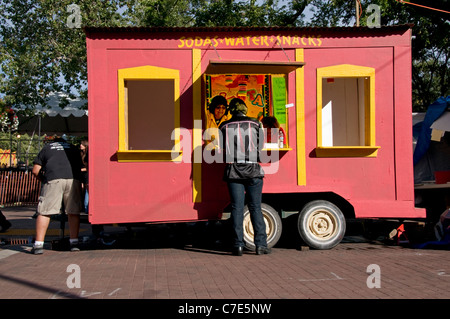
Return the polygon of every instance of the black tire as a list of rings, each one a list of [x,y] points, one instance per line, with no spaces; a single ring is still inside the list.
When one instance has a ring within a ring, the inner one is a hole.
[[[322,250],[331,249],[340,243],[345,234],[346,228],[346,224],[344,216],[341,210],[337,206],[330,202],[323,200],[315,200],[305,205],[299,214],[298,219],[298,231],[301,238],[305,244],[312,248]]]
[[[273,247],[279,240],[281,236],[282,230],[282,222],[281,218],[276,210],[270,206],[262,202],[261,207],[263,216],[266,226],[267,238],[267,242],[268,248]],[[245,247],[250,250],[255,250],[253,228],[250,219],[250,213],[247,206],[245,206],[244,211],[244,237]]]

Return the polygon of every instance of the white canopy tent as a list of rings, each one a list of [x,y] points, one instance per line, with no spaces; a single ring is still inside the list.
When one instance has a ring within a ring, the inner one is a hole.
[[[55,93],[49,96],[49,108],[38,105],[35,109],[35,116],[28,116],[18,115],[19,121],[18,133],[22,134],[26,133],[30,135],[34,134],[40,136],[45,134],[50,135],[58,134],[59,135],[65,134],[71,136],[88,136],[88,111],[80,108],[86,103],[86,100],[78,99],[72,99],[68,98],[69,104],[63,110],[59,105],[60,99],[68,96],[63,93]]]

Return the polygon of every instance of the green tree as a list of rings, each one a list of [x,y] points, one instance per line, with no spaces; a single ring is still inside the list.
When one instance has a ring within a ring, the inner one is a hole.
[[[169,27],[188,26],[192,24],[191,1],[185,0],[142,0],[140,1],[134,1],[130,4],[133,8],[131,13],[135,25],[140,26],[160,26]]]
[[[368,18],[373,12],[367,9],[370,4],[378,5],[381,10],[381,25],[413,24],[412,31],[412,75],[413,111],[423,111],[440,96],[446,96],[450,94],[449,72],[450,46],[450,25],[449,20],[450,14],[410,4],[404,4],[394,0],[361,0],[360,21],[361,26],[367,25]],[[339,0],[328,1],[314,0],[310,3],[314,14],[310,24],[316,26],[336,26],[340,25],[351,26],[356,23],[356,12],[355,1]],[[442,10],[448,10],[449,6],[448,0],[437,0],[433,1],[419,0],[414,0],[413,3]]]
[[[378,5],[381,13],[381,25],[413,24],[412,31],[413,36],[412,43],[412,71],[413,111],[423,111],[440,96],[446,96],[450,94],[449,71],[450,45],[449,41],[450,27],[449,18],[450,14],[443,12],[400,2],[395,0],[362,0],[358,2],[353,0],[294,0],[290,1],[264,0],[257,1],[253,0],[246,1],[230,0],[147,0],[140,3],[134,12],[135,16],[139,16],[138,25],[155,26],[308,26],[316,27],[354,26],[356,22],[356,7],[359,2],[360,12],[359,21],[361,26],[366,26],[369,19],[373,12],[367,9],[370,4]],[[414,3],[443,10],[448,10],[448,0],[435,0],[431,2],[426,0],[414,0]],[[312,18],[307,23],[304,19],[306,7],[312,12]]]
[[[245,1],[227,0],[144,0],[138,2],[135,7],[133,14],[136,24],[140,26],[173,26],[177,27],[186,26],[202,27],[223,26],[271,26],[273,25],[282,26],[302,25],[303,21],[301,18],[305,8],[311,0],[304,0],[290,1],[287,5],[278,0],[266,0],[262,1],[250,0]]]
[[[0,2],[0,69],[0,93],[4,95],[4,100],[8,105],[13,107],[21,105],[31,110],[38,104],[46,105],[48,94],[54,92],[63,92],[69,94],[69,97],[79,96],[83,98],[87,97],[87,70],[85,36],[82,26],[113,26],[126,25],[129,9],[126,0],[115,0],[111,1],[93,0],[76,1],[77,7],[68,7],[75,2],[71,0],[5,0]],[[61,106],[67,105],[69,101],[63,100]],[[80,21],[80,26],[72,22]]]
[[[198,3],[194,11],[195,17],[195,25],[198,26],[293,26],[303,24],[303,20],[298,18],[303,17],[303,13],[309,1],[305,0],[291,1],[286,5],[277,0],[272,0],[258,1],[254,0],[246,1],[235,1],[231,0],[219,1],[209,1],[203,0]]]
[[[75,2],[71,0],[3,0],[0,4],[0,92],[9,106],[25,105],[31,110],[38,104],[45,105],[49,92],[64,92],[85,98],[87,94],[87,70],[85,36],[82,29],[69,27],[69,17],[78,15],[67,7]],[[289,1],[271,0],[116,0],[109,1],[95,0],[81,0],[76,2],[81,20],[81,26],[142,26],[179,27],[200,26],[204,27],[221,26],[353,26],[355,22],[355,0],[293,0]],[[448,69],[449,55],[449,14],[420,7],[400,3],[395,0],[361,0],[361,11],[360,22],[363,27],[371,13],[367,8],[369,4],[377,4],[381,9],[381,25],[414,23],[412,44],[413,66],[413,110],[422,111],[439,96],[449,95],[449,74]],[[448,0],[413,0],[417,3],[445,10],[448,6]],[[306,23],[305,14],[307,7],[312,13],[312,19]],[[68,102],[62,101],[61,107]]]

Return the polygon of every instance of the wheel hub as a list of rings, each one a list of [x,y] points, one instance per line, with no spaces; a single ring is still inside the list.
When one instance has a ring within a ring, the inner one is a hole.
[[[333,216],[327,212],[323,211],[319,211],[312,214],[311,215],[308,220],[309,230],[310,228],[311,233],[319,239],[328,239],[333,236],[336,231],[336,224],[337,222]]]
[[[244,221],[244,236],[248,236],[253,242],[254,236],[254,230],[251,221],[250,214],[249,214],[245,216]],[[270,238],[274,230],[274,226],[271,219],[266,216],[263,211],[263,216],[266,228],[267,238]]]

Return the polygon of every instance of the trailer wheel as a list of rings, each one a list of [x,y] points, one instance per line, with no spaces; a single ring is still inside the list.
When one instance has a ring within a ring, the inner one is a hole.
[[[346,226],[344,215],[338,207],[330,202],[323,200],[315,200],[305,205],[299,214],[298,221],[298,230],[301,238],[309,247],[322,250],[331,249],[340,243],[345,234]]]
[[[262,202],[261,208],[264,220],[266,226],[267,240],[267,244],[269,248],[273,247],[277,243],[281,236],[282,230],[282,223],[281,218],[276,210],[270,206]],[[246,248],[250,250],[255,250],[254,237],[254,230],[251,221],[250,217],[250,213],[247,205],[244,210],[244,240]]]

